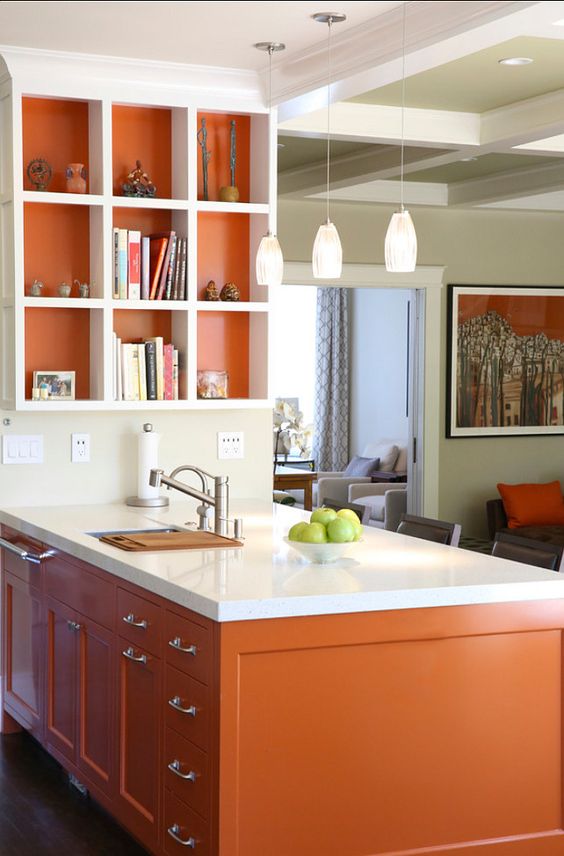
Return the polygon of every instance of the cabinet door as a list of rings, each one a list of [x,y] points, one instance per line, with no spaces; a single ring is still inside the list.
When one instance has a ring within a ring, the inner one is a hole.
[[[78,765],[95,784],[110,796],[114,785],[115,711],[115,669],[114,638],[112,633],[89,619],[77,614],[77,620],[80,625],[79,701],[78,706],[79,728],[78,751]]]
[[[51,598],[46,598],[47,616],[47,706],[46,739],[48,747],[56,750],[72,762],[77,761],[77,712],[78,642],[80,626],[75,613],[65,605]]]
[[[4,577],[4,670],[5,680],[4,703],[9,713],[13,716],[38,739],[42,742],[43,708],[43,671],[44,630],[39,590],[9,573],[5,572]]]
[[[156,843],[158,830],[159,758],[161,718],[160,714],[161,696],[161,661],[142,649],[133,646],[126,640],[119,638],[119,761],[120,765],[119,798],[120,805],[119,818],[146,845]]]

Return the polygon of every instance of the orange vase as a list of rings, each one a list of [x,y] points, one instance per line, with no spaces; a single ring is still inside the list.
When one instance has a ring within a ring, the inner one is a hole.
[[[76,193],[86,193],[86,171],[83,164],[77,163],[67,164],[66,175],[67,192]]]

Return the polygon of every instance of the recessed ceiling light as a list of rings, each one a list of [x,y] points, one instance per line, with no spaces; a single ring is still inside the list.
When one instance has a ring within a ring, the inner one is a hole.
[[[477,157],[474,156],[470,157],[461,158],[460,161],[461,162],[471,162],[476,161],[479,159]]]
[[[281,142],[278,142],[277,145],[278,149],[282,149],[285,148],[286,144]]]
[[[531,64],[534,60],[528,57],[511,57],[498,60],[498,63],[502,65],[515,66],[521,66]]]

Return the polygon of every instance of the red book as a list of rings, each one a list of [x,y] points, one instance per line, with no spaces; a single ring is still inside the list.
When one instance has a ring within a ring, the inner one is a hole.
[[[140,299],[141,270],[140,263],[140,251],[141,233],[137,230],[129,230],[128,235],[128,299]]]
[[[167,277],[168,277],[169,264],[173,243],[171,239],[175,237],[177,232],[172,231],[166,235],[167,239],[167,245],[160,276],[156,297],[155,299],[160,300],[163,298],[166,288]]]
[[[151,236],[150,241],[150,286],[149,299],[156,299],[156,297],[168,243],[168,237],[164,236]]]
[[[174,346],[171,344],[164,344],[164,356],[163,360],[164,366],[164,400],[174,400],[173,377],[173,356]]]

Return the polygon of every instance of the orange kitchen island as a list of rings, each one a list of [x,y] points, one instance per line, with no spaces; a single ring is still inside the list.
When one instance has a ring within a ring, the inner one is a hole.
[[[24,551],[49,554],[37,565],[3,548],[5,727],[24,726],[153,854],[199,853],[217,856],[514,856],[564,855],[562,748],[562,632],[564,628],[564,581],[556,574],[376,530],[368,530],[349,558],[328,566],[307,565],[280,540],[299,512],[253,505],[237,509],[248,519],[244,549],[132,555],[100,543],[88,531],[185,522],[189,502],[145,518],[141,512],[114,505],[65,509],[6,509],[0,513],[4,539]],[[66,709],[57,676],[57,657],[65,663],[66,645],[76,645],[76,687]],[[103,674],[104,695],[91,697]],[[75,715],[73,739],[64,730]]]

